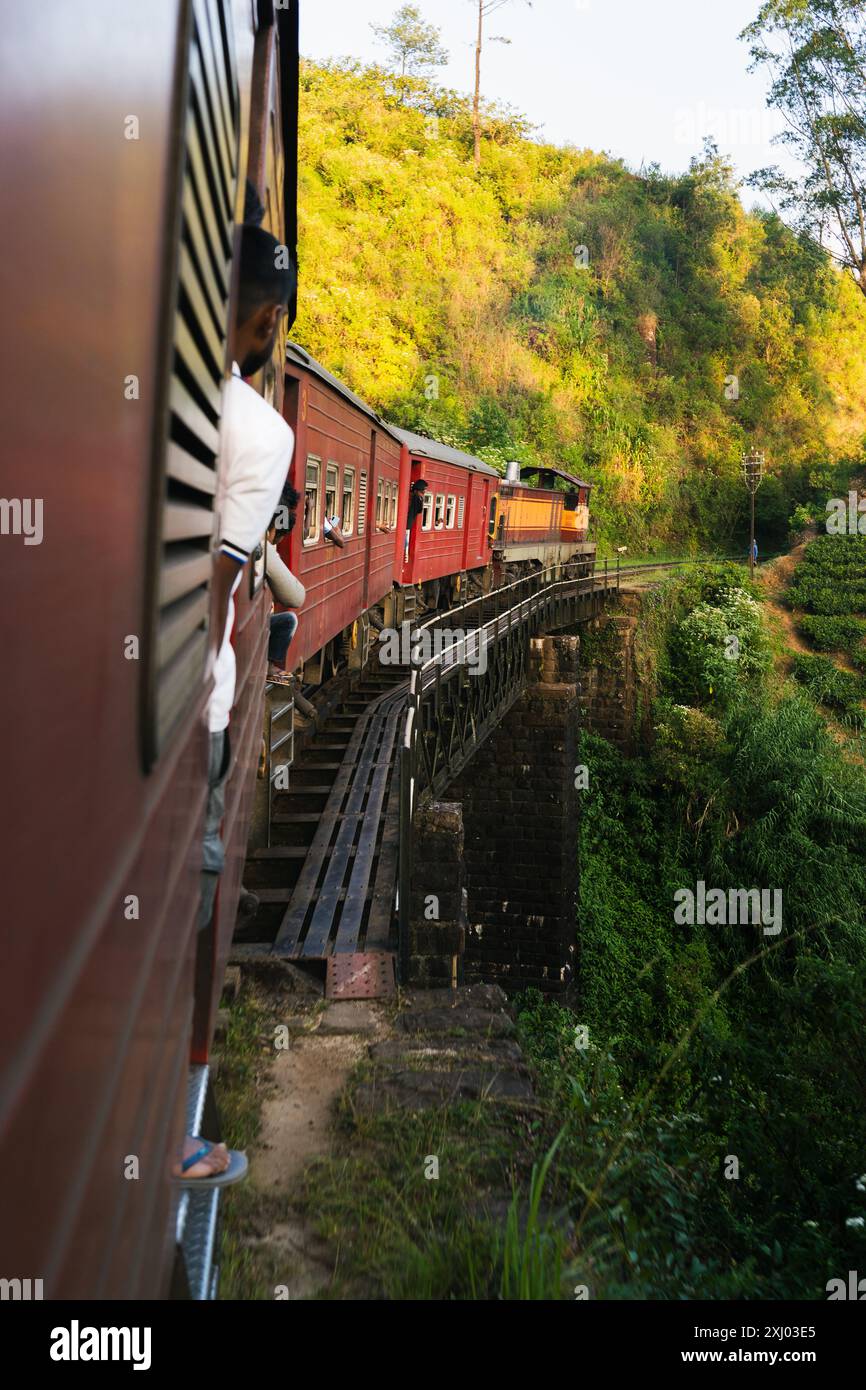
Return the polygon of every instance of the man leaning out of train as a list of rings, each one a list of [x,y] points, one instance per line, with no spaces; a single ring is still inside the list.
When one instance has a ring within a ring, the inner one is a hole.
[[[302,607],[306,596],[305,587],[284,562],[277,548],[279,540],[290,533],[295,524],[300,494],[288,482],[283,489],[280,506],[274,516],[266,538],[266,581],[275,599],[286,611],[271,613],[267,680],[272,683],[291,684],[292,678],[285,670],[288,650],[298,626],[298,616],[293,610]]]
[[[210,747],[199,930],[211,922],[218,880],[224,864],[224,848],[219,834],[225,810],[225,789],[231,760],[228,727],[235,694],[236,667],[231,635],[234,619],[234,597],[243,569],[270,524],[289,472],[295,437],[288,423],[245,380],[270,361],[286,309],[295,287],[295,268],[284,266],[284,248],[262,227],[244,226],[241,239],[239,281],[234,322],[230,332],[233,373],[224,386],[218,453],[218,541],[213,564],[214,615],[214,684],[208,710]],[[247,1171],[246,1155],[189,1135],[174,1175],[189,1186],[221,1186],[239,1180]]]

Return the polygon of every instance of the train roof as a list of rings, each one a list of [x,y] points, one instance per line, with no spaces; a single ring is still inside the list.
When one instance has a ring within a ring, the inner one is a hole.
[[[527,465],[524,471],[529,475],[546,475],[563,480],[572,486],[589,489],[593,485],[561,469],[546,465]]]
[[[371,407],[297,344],[287,339],[286,350],[286,360],[310,372],[322,380],[341,396],[362,412],[399,441],[398,432],[378,415]]]
[[[389,428],[409,449],[413,453],[470,470],[501,478],[497,470],[476,457],[456,448],[419,435],[391,424]]]

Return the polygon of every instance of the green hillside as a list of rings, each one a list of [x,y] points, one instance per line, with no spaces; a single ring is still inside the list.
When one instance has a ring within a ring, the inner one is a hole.
[[[766,547],[783,543],[792,507],[830,484],[833,465],[860,462],[866,423],[866,303],[852,282],[772,215],[745,212],[724,160],[712,149],[684,173],[670,177],[654,167],[638,175],[605,154],[538,143],[524,120],[507,112],[488,112],[483,167],[474,171],[468,101],[429,84],[353,64],[304,65],[301,76],[300,194],[302,295],[295,337],[388,418],[473,450],[499,465],[509,458],[555,460],[595,483],[595,535],[605,543],[740,545],[746,504],[737,464],[745,444],[766,448],[771,477],[759,494],[759,536]]]

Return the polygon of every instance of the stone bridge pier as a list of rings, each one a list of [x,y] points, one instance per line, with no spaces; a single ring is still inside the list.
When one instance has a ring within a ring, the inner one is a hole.
[[[494,982],[511,991],[533,984],[550,994],[565,991],[571,977],[576,942],[578,889],[578,825],[579,637],[557,636],[531,640],[529,684],[497,729],[485,741],[440,802],[431,804],[417,819],[409,950],[412,983]]]

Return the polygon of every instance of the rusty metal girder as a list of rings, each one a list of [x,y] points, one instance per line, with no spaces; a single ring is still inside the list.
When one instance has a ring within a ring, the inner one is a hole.
[[[334,954],[327,958],[325,995],[330,998],[343,999],[358,999],[391,997],[396,994],[395,957],[392,952],[368,952],[349,954]]]

